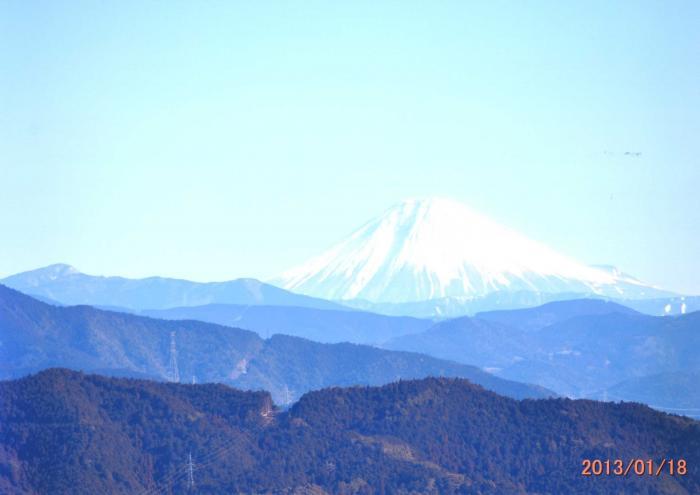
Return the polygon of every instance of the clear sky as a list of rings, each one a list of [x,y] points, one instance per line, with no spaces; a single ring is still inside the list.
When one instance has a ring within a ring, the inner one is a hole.
[[[700,2],[461,2],[311,2],[77,2],[0,1],[0,276],[57,262],[67,262],[88,273],[134,276],[159,275],[219,281],[248,275],[265,280],[321,251],[372,217],[406,197],[438,195],[455,198],[500,222],[583,262],[613,264],[649,282],[687,293],[700,293]]]

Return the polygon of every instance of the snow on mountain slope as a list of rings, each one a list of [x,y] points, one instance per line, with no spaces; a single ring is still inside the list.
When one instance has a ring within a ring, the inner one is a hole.
[[[317,297],[339,300],[362,299],[375,302],[408,302],[449,297],[479,297],[498,291],[530,291],[552,293],[561,292],[604,295],[618,298],[647,297],[659,291],[614,269],[587,266],[554,251],[498,224],[458,202],[446,199],[411,199],[391,208],[378,218],[369,222],[323,254],[296,268],[291,269],[272,282],[289,290]]]

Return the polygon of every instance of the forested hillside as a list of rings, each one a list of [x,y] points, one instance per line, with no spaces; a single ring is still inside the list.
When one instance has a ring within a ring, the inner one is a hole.
[[[648,494],[687,494],[700,492],[700,422],[660,413],[641,405],[555,399],[518,401],[499,396],[461,379],[429,379],[399,382],[379,387],[335,388],[309,393],[286,413],[273,408],[269,394],[237,391],[222,385],[188,385],[110,378],[56,369],[0,385],[0,492],[10,494],[182,493],[357,494],[598,494],[621,493]],[[685,476],[581,476],[581,462],[585,458],[641,459],[685,458],[689,470]]]

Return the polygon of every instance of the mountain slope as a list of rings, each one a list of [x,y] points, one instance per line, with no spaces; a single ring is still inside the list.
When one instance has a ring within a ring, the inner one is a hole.
[[[415,333],[425,330],[433,324],[431,320],[406,317],[394,317],[375,314],[362,311],[336,310],[324,310],[286,306],[250,306],[219,304],[211,305],[140,311],[140,314],[157,318],[175,320],[190,319],[243,328],[257,332],[260,336],[268,336],[277,333],[301,337],[323,343],[351,342],[356,343],[379,344],[397,336]]]
[[[492,322],[496,322],[527,331],[536,331],[553,324],[565,321],[578,316],[604,315],[614,313],[634,315],[639,313],[631,309],[616,303],[603,300],[589,299],[578,299],[580,300],[560,301],[548,303],[537,307],[517,310],[502,310],[477,313],[476,318]]]
[[[363,299],[371,302],[402,303],[452,297],[480,297],[498,291],[592,294],[629,298],[658,296],[662,292],[614,269],[587,266],[561,255],[502,226],[454,201],[442,199],[408,200],[392,208],[316,258],[299,267],[291,269],[273,282],[286,289],[316,297],[337,300]]]
[[[239,392],[220,385],[179,385],[91,376],[65,370],[51,370],[16,381],[0,383],[0,492],[13,495],[40,493],[80,495],[102,493],[166,493],[385,494],[533,494],[556,493],[598,495],[616,493],[676,495],[700,492],[700,423],[656,412],[640,405],[561,400],[517,401],[499,396],[461,379],[429,379],[395,383],[378,388],[334,388],[307,394],[286,413],[274,409],[266,393]],[[581,460],[587,458],[685,459],[689,471],[683,476],[581,476]],[[188,485],[190,457],[194,486]]]
[[[677,316],[657,317],[640,314],[616,304],[593,300],[557,302],[531,309],[485,313],[476,318],[461,318],[440,322],[424,332],[393,339],[385,344],[386,349],[420,351],[436,357],[474,364],[507,378],[537,384],[569,396],[589,396],[623,381],[663,373],[700,371],[700,312]],[[682,407],[680,397],[669,402],[663,397],[644,398],[650,404]],[[618,399],[641,400],[638,394],[618,395]],[[682,389],[682,384],[695,387],[691,381],[677,383]],[[697,396],[688,389],[687,396]]]
[[[497,378],[475,367],[412,353],[390,351],[352,344],[322,344],[280,335],[264,341],[251,331],[194,321],[168,321],[95,309],[89,306],[57,307],[45,304],[4,286],[0,288],[0,378],[19,377],[48,367],[62,367],[94,371],[112,375],[143,377],[161,380],[211,382],[225,383],[251,389],[267,389],[278,403],[289,403],[308,390],[334,385],[381,384],[401,378],[419,378],[427,376],[455,376],[467,378],[505,395],[516,397],[544,397],[552,394],[544,389]]]
[[[589,396],[598,400],[609,400],[613,401],[622,399],[648,404],[657,409],[663,410],[672,413],[686,415],[700,420],[700,370],[684,371],[669,372],[629,379]]]
[[[69,265],[58,264],[35,270],[14,275],[1,280],[2,284],[30,295],[34,295],[70,305],[85,304],[97,306],[110,306],[134,309],[158,309],[182,306],[192,306],[216,303],[224,303],[250,305],[266,304],[271,305],[309,307],[325,309],[348,309],[336,303],[293,293],[253,279],[241,279],[223,282],[200,283],[183,280],[158,277],[139,279],[94,276],[81,273]]]
[[[426,331],[393,339],[383,345],[388,349],[415,352],[419,349],[429,355],[460,362],[473,362],[479,367],[500,370],[533,352],[536,345],[527,335],[503,324],[467,317],[462,317],[438,323]]]
[[[539,347],[537,352],[505,369],[498,375],[511,378],[517,376],[545,386],[557,384],[555,389],[572,396],[584,396],[622,381],[661,373],[700,370],[700,355],[697,351],[700,346],[700,312],[670,317],[655,317],[638,314],[611,313],[606,315],[580,316],[546,327],[537,333],[536,341]]]

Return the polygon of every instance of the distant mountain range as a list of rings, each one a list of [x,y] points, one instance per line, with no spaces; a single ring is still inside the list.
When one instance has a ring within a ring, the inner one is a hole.
[[[653,299],[621,301],[623,304],[642,313],[656,316],[679,315],[700,311],[700,296],[677,296],[673,297],[657,298]]]
[[[498,378],[475,367],[439,359],[416,353],[398,352],[351,344],[323,344],[285,335],[275,335],[265,340],[250,331],[195,321],[169,321],[96,309],[88,306],[57,307],[39,301],[0,284],[0,379],[18,377],[50,367],[64,367],[107,374],[177,381],[220,382],[246,389],[262,389],[270,391],[277,403],[289,404],[307,391],[335,385],[377,385],[397,380],[430,376],[451,376],[467,378],[501,394],[514,397],[546,397],[554,394],[545,389]]]
[[[416,352],[488,370],[500,377],[541,386],[567,396],[602,397],[606,390],[609,395],[665,407],[670,410],[683,407],[692,416],[700,402],[682,401],[677,393],[672,396],[641,394],[628,387],[612,390],[622,382],[637,383],[649,376],[700,371],[700,362],[692,351],[700,342],[699,324],[693,314],[670,316],[694,307],[696,297],[625,302],[631,304],[664,304],[664,318],[647,317],[627,307],[601,299],[560,301],[525,309],[480,312],[475,316],[435,322],[426,318],[394,317],[348,309],[327,301],[295,294],[263,284],[235,281],[227,285],[245,289],[226,293],[235,300],[245,300],[246,304],[212,304],[159,309],[122,308],[110,305],[110,309],[170,320],[195,320],[251,330],[263,337],[284,334],[326,343],[345,342],[378,345],[390,350]],[[151,289],[146,281],[86,276],[62,265],[9,277],[28,291],[39,289],[45,294],[39,297],[50,303],[58,296],[64,301],[94,299],[103,302],[128,302]],[[321,386],[353,383],[337,381],[345,371],[338,368],[328,369],[328,382],[304,375],[290,381],[280,371],[271,379],[266,377],[276,365],[267,363],[261,372],[242,373],[233,381],[221,370],[234,365],[224,360],[214,372],[201,374],[193,363],[183,376],[235,384],[240,386],[269,388],[278,400],[288,401],[304,392]],[[168,379],[169,342],[161,336],[158,359],[147,359],[143,362],[115,359],[109,347],[87,364],[81,358],[53,361],[44,356],[32,367],[16,362],[13,366],[26,372],[51,366],[63,366],[117,373],[123,367],[129,375]],[[257,343],[244,346],[256,349],[257,360],[250,370],[287,345],[300,346],[300,342],[279,337],[266,340],[251,336]],[[404,373],[414,365],[395,364],[398,373],[389,366],[374,378],[368,361],[368,367],[360,370],[357,383],[385,383]],[[182,282],[156,278],[158,287],[179,287]],[[411,377],[427,376],[432,371],[421,365]],[[185,293],[167,289],[173,303]],[[250,361],[247,351],[237,354],[237,363]],[[68,313],[95,311],[88,308],[64,308]],[[89,288],[94,286],[103,287],[98,299]],[[305,373],[310,372],[301,356],[297,363]],[[209,284],[187,285],[194,290],[204,290]],[[121,283],[128,289],[122,292],[111,285]],[[205,360],[206,351],[201,350],[198,359]],[[692,382],[681,379],[677,388]],[[316,307],[298,307],[290,304],[308,304]],[[193,321],[177,324],[197,326]],[[679,328],[673,332],[664,331],[668,327]],[[220,329],[212,332],[222,338]],[[362,355],[373,356],[374,349]]]
[[[499,291],[480,297],[450,297],[425,301],[402,303],[374,303],[363,300],[355,300],[341,301],[345,306],[387,315],[445,319],[477,314],[481,312],[496,310],[510,310],[535,307],[551,302],[594,298],[599,300],[615,302],[646,314],[657,316],[677,315],[700,311],[700,296],[672,296],[647,299],[623,299],[583,293],[547,293],[524,291],[515,292]]]
[[[182,306],[193,306],[218,303],[248,305],[269,305],[307,307],[325,309],[348,309],[337,303],[293,293],[253,279],[241,279],[224,282],[201,283],[184,280],[159,277],[132,279],[112,276],[108,277],[88,275],[80,272],[72,266],[63,264],[57,264],[10,276],[1,280],[1,284],[42,299],[46,302],[55,302],[68,305],[86,304],[96,306],[108,306],[133,309],[161,309]]]
[[[445,495],[562,494],[599,495],[617,493],[668,495],[700,493],[700,422],[664,414],[637,404],[617,404],[559,399],[517,401],[498,396],[464,380],[443,378],[396,382],[382,387],[333,388],[307,394],[287,412],[277,410],[265,392],[243,392],[220,385],[188,385],[110,378],[54,369],[15,381],[0,382],[0,492],[7,494],[95,495],[105,493],[256,493],[312,495],[381,493]],[[636,476],[582,476],[583,459],[622,459],[625,465],[634,459],[653,460],[655,471],[662,459],[685,460],[685,475]]]
[[[540,307],[520,310],[482,313],[473,318],[465,317],[438,323],[424,332],[392,339],[384,347],[397,350],[420,351],[436,357],[474,364],[504,377],[541,385],[569,396],[592,396],[600,398],[605,388],[610,391],[611,399],[641,400],[659,407],[700,408],[700,399],[688,405],[687,398],[696,396],[697,383],[685,379],[675,383],[676,396],[655,395],[661,388],[650,388],[646,395],[640,394],[641,385],[629,396],[630,386],[622,386],[622,382],[637,383],[654,375],[666,374],[669,386],[673,373],[700,372],[700,312],[676,316],[656,317],[641,314],[618,304],[597,300],[580,300],[550,303]],[[612,391],[619,383],[621,388]]]
[[[58,264],[6,277],[0,282],[49,304],[60,305],[75,305],[84,304],[120,311],[147,311],[212,305],[211,311],[198,310],[212,316],[215,305],[262,306],[279,306],[347,311],[357,310],[392,316],[405,316],[423,319],[445,319],[474,314],[483,311],[534,307],[553,301],[579,299],[589,297],[615,301],[648,314],[659,315],[680,314],[700,310],[700,297],[666,295],[648,299],[623,299],[588,293],[570,292],[544,292],[529,290],[498,290],[482,296],[453,296],[427,300],[398,303],[375,302],[359,299],[332,301],[298,294],[252,279],[241,279],[225,282],[202,283],[161,277],[138,279],[87,275],[68,265]]]
[[[554,302],[535,307],[516,310],[501,310],[476,313],[477,319],[504,324],[525,332],[537,331],[554,324],[561,323],[570,319],[583,316],[609,315],[616,313],[628,315],[638,315],[637,311],[622,305],[604,300],[588,299],[575,300]]]
[[[378,344],[387,348],[425,353],[440,358],[480,366],[498,375],[519,381],[540,384],[564,395],[583,396],[638,401],[653,405],[690,415],[700,415],[700,397],[692,390],[699,387],[683,375],[700,369],[700,363],[692,354],[681,355],[687,348],[670,333],[663,329],[676,322],[691,347],[700,341],[700,325],[693,315],[658,318],[648,317],[624,306],[605,300],[583,299],[550,303],[533,308],[482,312],[473,317],[437,322],[425,319],[383,316],[371,313],[287,307],[214,305],[141,312],[146,315],[165,319],[192,319],[245,328],[266,336],[275,333],[284,333],[323,342],[348,342]],[[577,333],[588,335],[597,328],[606,333],[604,337],[590,337],[592,343],[572,344],[558,328],[571,320],[579,320],[579,327],[567,331],[568,339],[574,339]],[[651,385],[648,392],[643,391],[646,373],[662,373],[671,393],[661,393],[661,387]],[[641,339],[658,339],[659,356],[648,356],[638,348]],[[646,335],[644,329],[648,322],[665,325]],[[630,320],[623,326],[614,318],[614,313]],[[603,356],[617,356],[607,364]],[[609,340],[616,334],[619,338],[613,343]],[[584,357],[584,344],[589,356]]]
[[[502,226],[459,203],[445,199],[407,200],[391,208],[379,217],[369,222],[317,257],[284,273],[271,283],[289,290],[311,296],[344,302],[356,300],[392,305],[438,300],[463,302],[487,297],[495,293],[521,293],[537,295],[561,294],[594,295],[624,299],[669,297],[674,294],[652,286],[609,266],[588,266],[577,262]],[[404,314],[419,315],[413,312]]]
[[[301,337],[319,342],[328,343],[348,342],[366,344],[380,344],[398,336],[421,332],[434,324],[432,320],[407,317],[394,317],[361,311],[306,308],[287,306],[259,306],[216,304],[211,305],[140,311],[139,314],[156,318],[175,320],[191,319],[252,330],[264,337],[277,333]]]

